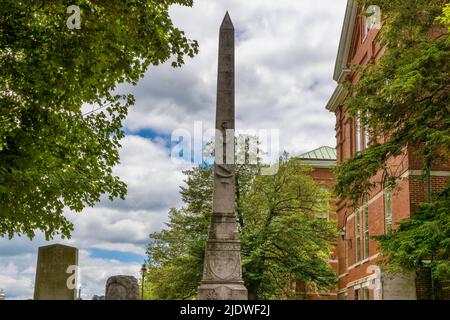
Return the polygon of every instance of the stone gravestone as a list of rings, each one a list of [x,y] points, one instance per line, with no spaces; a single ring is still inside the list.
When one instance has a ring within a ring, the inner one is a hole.
[[[120,276],[113,276],[108,279],[106,285],[105,300],[139,300],[139,289],[138,282],[136,278],[132,276],[118,275]]]
[[[235,31],[230,16],[227,12],[220,28],[219,43],[218,76],[216,114],[215,158],[214,173],[213,211],[209,228],[205,256],[202,282],[198,288],[198,300],[246,300],[248,296],[242,277],[241,257],[240,252],[241,248],[235,212],[235,165],[234,161],[235,153],[234,147],[235,111]]]
[[[76,300],[77,296],[77,279],[78,257],[78,248],[58,244],[39,247],[38,254],[34,293],[34,300]]]

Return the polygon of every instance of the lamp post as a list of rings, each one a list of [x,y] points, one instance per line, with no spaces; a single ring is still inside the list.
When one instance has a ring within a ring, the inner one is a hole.
[[[436,300],[436,295],[435,280],[434,278],[432,266],[433,266],[433,257],[432,255],[432,260],[421,260],[421,262],[425,265],[429,266],[430,272],[431,286],[432,300]]]
[[[141,300],[144,300],[144,287],[145,279],[145,275],[147,271],[147,269],[145,263],[144,263],[141,268],[141,273],[142,277],[141,284]]]

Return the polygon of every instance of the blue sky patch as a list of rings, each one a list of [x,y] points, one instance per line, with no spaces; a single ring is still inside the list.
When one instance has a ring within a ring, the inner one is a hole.
[[[143,255],[135,254],[135,253],[116,251],[111,250],[97,249],[95,248],[90,250],[91,256],[95,258],[108,259],[112,259],[117,260],[121,262],[128,263],[143,263],[146,257]]]

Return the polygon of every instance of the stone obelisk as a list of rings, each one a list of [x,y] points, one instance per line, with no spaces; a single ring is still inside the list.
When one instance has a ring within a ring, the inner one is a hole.
[[[214,176],[213,211],[208,233],[202,282],[198,289],[198,300],[246,300],[248,296],[242,277],[239,232],[235,214],[235,175],[234,152],[235,106],[235,82],[234,78],[235,60],[234,29],[230,16],[227,12],[220,28],[216,117],[215,157]]]

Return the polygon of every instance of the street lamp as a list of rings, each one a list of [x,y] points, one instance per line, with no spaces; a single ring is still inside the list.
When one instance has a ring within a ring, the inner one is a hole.
[[[144,289],[145,275],[147,271],[147,269],[145,263],[144,263],[141,268],[142,281],[141,282],[141,300],[144,300]]]

